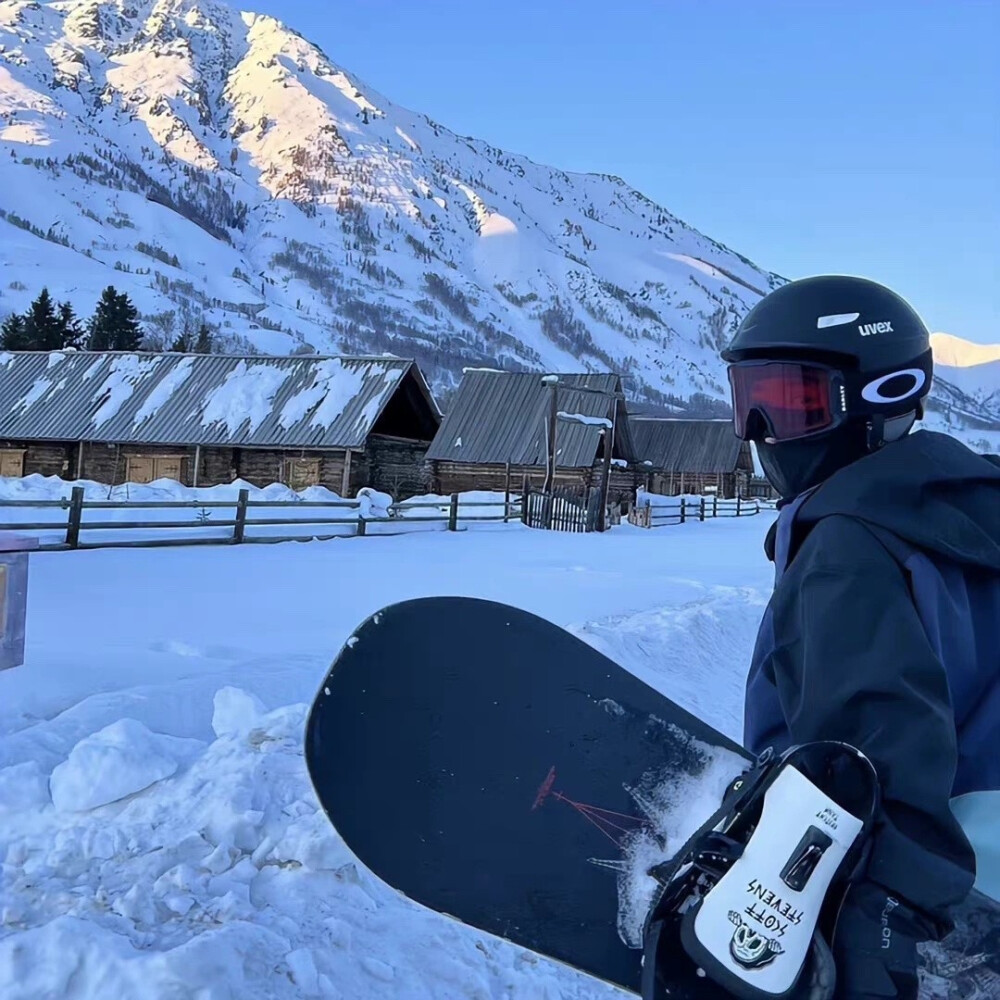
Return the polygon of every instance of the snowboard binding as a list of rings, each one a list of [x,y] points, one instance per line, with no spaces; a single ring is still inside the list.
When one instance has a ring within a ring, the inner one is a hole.
[[[873,765],[859,750],[840,742],[817,742],[794,747],[777,757],[769,750],[729,786],[718,809],[673,857],[648,872],[660,883],[643,928],[642,1000],[709,1000],[737,997],[743,1000],[830,1000],[837,979],[828,943],[838,908],[850,883],[863,867],[879,802],[879,782]]]

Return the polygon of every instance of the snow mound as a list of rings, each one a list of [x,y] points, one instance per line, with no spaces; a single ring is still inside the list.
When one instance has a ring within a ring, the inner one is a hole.
[[[8,810],[15,811],[48,805],[50,798],[47,777],[40,765],[36,761],[32,760],[4,768],[0,772],[0,811]]]
[[[50,787],[53,804],[60,811],[86,811],[117,801],[142,790],[175,773],[192,745],[201,746],[201,742],[154,733],[138,720],[124,718],[81,740],[73,747],[66,761],[56,766],[51,775]]]
[[[236,737],[248,734],[258,724],[260,717],[267,711],[262,701],[255,695],[239,688],[228,687],[218,690],[214,698],[214,711],[212,721],[212,727],[217,737]]]
[[[381,492],[369,487],[364,487],[357,491],[357,499],[359,503],[359,516],[364,519],[371,519],[388,518],[390,514],[390,508],[394,502],[392,497],[388,494]]]

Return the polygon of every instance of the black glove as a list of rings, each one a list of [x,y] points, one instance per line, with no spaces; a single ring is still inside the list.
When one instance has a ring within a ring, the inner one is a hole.
[[[837,920],[832,949],[837,971],[835,1000],[918,1000],[917,943],[937,937],[933,924],[904,901],[874,882],[858,882],[849,889]]]

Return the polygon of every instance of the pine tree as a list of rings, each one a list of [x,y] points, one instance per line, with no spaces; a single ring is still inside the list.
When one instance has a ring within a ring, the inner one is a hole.
[[[186,329],[175,340],[169,348],[170,352],[186,353],[190,353],[190,335]]]
[[[0,326],[0,348],[7,350],[28,350],[24,328],[24,317],[19,314],[11,314]]]
[[[43,351],[60,350],[63,346],[62,325],[55,311],[55,307],[47,288],[43,287],[41,293],[31,304],[24,317],[24,337],[28,350]]]
[[[61,326],[62,346],[66,348],[82,349],[86,342],[86,332],[82,324],[76,315],[71,303],[67,301],[59,305],[58,319]]]
[[[205,323],[202,323],[199,328],[198,335],[193,348],[193,352],[201,354],[207,354],[212,353],[213,345],[213,341],[211,331]]]
[[[135,351],[140,349],[142,334],[138,321],[138,312],[126,293],[118,293],[110,284],[103,292],[88,326],[88,347],[92,350],[113,351]]]

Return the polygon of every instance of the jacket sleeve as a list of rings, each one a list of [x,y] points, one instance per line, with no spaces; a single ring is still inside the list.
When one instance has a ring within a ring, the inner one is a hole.
[[[856,746],[868,755],[880,775],[883,796],[881,813],[877,821],[868,877],[903,897],[937,923],[940,934],[950,927],[949,908],[963,899],[974,885],[975,856],[949,805],[957,762],[957,737],[946,672],[928,640],[913,603],[904,570],[861,523],[844,516],[831,516],[820,521],[808,536],[773,595],[775,645],[770,667],[793,743],[834,738]]]

